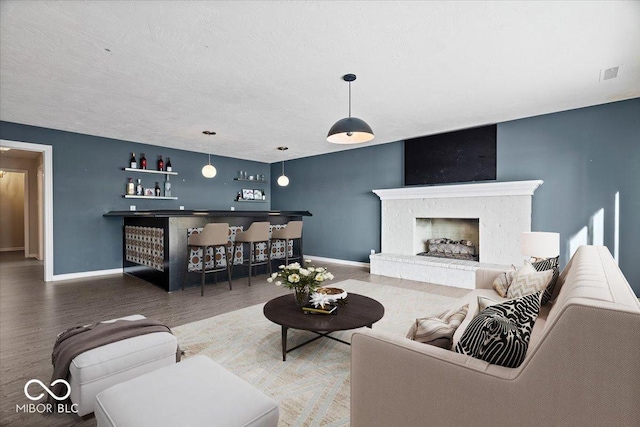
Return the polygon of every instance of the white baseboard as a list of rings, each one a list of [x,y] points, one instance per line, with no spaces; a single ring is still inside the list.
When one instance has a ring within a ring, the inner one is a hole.
[[[11,247],[9,248],[0,248],[0,252],[18,251],[24,251],[25,248],[23,247]]]
[[[61,274],[53,275],[53,281],[59,281],[75,279],[101,276],[119,274],[123,274],[123,268],[114,268],[116,269],[102,270],[90,271],[74,273]]]
[[[37,257],[39,257],[39,254],[33,253],[35,254],[28,254],[27,257],[30,258],[35,258],[41,260]]]
[[[369,267],[369,263],[359,262],[347,260],[329,258],[321,257],[310,255],[304,255],[305,260],[307,259],[315,261],[327,262],[332,263],[352,266],[365,267]]]

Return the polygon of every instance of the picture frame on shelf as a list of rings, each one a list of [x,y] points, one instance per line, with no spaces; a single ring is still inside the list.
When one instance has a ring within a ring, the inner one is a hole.
[[[244,200],[254,200],[254,190],[252,189],[242,189],[242,195]]]
[[[264,192],[263,190],[259,189],[254,189],[254,200],[263,200]]]
[[[144,190],[144,196],[155,196],[155,190],[152,188],[148,188]]]

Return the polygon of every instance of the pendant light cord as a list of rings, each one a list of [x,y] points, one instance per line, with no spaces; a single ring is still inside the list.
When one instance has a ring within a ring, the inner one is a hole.
[[[282,161],[282,176],[284,176],[284,161]]]
[[[349,86],[349,112],[348,116],[351,117],[351,81],[348,82]]]

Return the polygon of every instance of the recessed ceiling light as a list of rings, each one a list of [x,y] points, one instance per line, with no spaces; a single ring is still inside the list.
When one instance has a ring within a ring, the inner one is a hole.
[[[208,135],[216,135],[216,132],[212,131],[211,131],[206,130],[202,132],[203,134]]]
[[[276,148],[281,151],[285,151],[288,150],[288,147],[284,146],[281,146]]]

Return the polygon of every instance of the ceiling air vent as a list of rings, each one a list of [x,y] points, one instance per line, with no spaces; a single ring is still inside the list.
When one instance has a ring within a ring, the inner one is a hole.
[[[617,77],[618,73],[619,67],[612,67],[614,68],[610,68],[602,70],[601,69],[600,77],[600,81],[603,81],[613,79]]]

